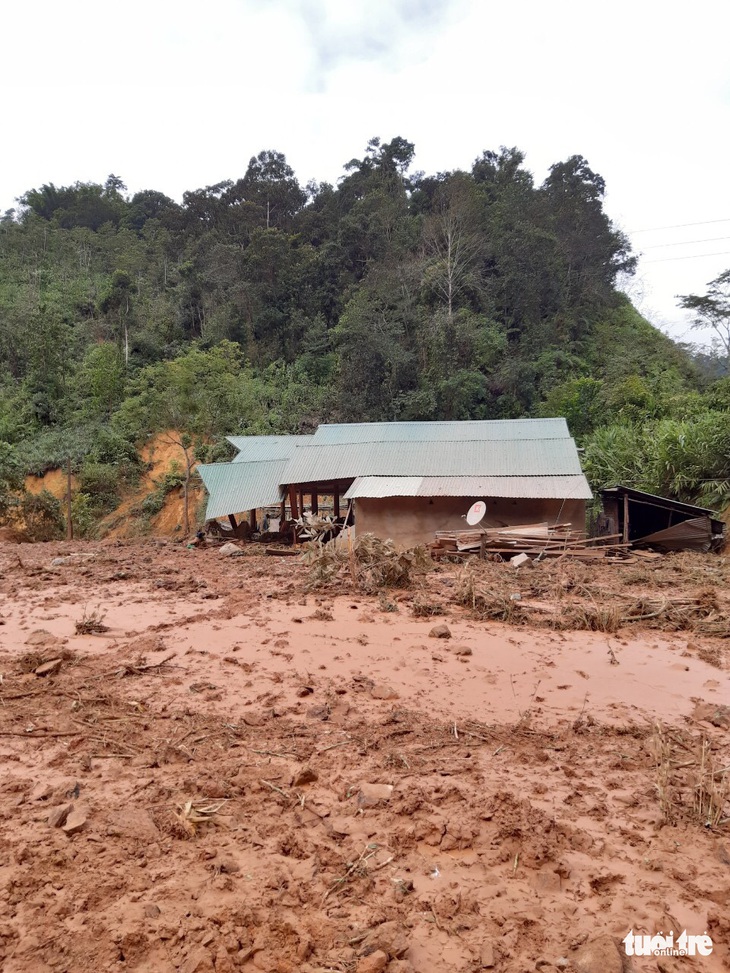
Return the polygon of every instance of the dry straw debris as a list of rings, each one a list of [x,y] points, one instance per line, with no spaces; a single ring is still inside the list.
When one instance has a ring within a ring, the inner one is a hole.
[[[364,534],[344,544],[335,542],[326,543],[314,542],[308,545],[304,555],[310,571],[308,587],[313,588],[323,587],[336,583],[349,583],[355,589],[365,593],[375,593],[383,588],[408,586],[416,575],[425,573],[434,565],[424,546],[401,551],[391,539],[383,541],[371,534]]]
[[[658,723],[653,727],[652,748],[655,760],[657,793],[663,820],[666,824],[672,825],[683,819],[689,819],[706,829],[725,829],[730,823],[730,766],[720,766],[711,740],[706,736],[693,737]]]

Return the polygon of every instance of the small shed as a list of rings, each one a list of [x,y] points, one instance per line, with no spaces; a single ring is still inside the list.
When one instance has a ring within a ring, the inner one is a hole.
[[[678,550],[707,551],[720,549],[724,542],[724,523],[716,517],[713,511],[694,505],[654,495],[624,486],[603,489],[600,493],[603,511],[602,532],[621,535],[623,541],[637,547],[651,547],[667,551]]]

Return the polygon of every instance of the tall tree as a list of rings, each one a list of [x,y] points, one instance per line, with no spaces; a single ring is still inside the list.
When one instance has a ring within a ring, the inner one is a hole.
[[[719,340],[726,357],[730,365],[730,268],[708,283],[706,295],[688,295],[680,296],[680,306],[695,313],[692,327],[696,329],[712,329]]]

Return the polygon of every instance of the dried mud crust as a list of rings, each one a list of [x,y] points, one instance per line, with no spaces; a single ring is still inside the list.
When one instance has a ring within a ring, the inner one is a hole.
[[[205,973],[250,970],[357,973],[571,970],[594,973],[622,968],[617,942],[627,931],[709,931],[716,946],[703,971],[727,969],[730,840],[726,827],[704,828],[696,815],[693,787],[700,734],[720,766],[728,766],[729,718],[722,706],[705,702],[658,736],[651,719],[608,726],[584,709],[541,723],[527,709],[516,722],[458,715],[448,721],[380,681],[382,673],[362,672],[357,657],[342,670],[301,669],[292,631],[317,626],[325,632],[348,610],[353,650],[373,614],[394,615],[376,599],[342,593],[329,621],[303,589],[306,578],[299,568],[250,559],[242,586],[210,551],[202,556],[142,545],[89,546],[95,558],[50,568],[50,560],[80,547],[3,549],[0,661],[0,968],[6,973],[139,971]],[[118,597],[148,611],[148,626],[101,637],[72,635],[85,606]],[[465,674],[472,662],[434,640],[428,650],[435,681],[446,665]],[[231,618],[240,622],[241,652],[210,655]],[[435,576],[417,596],[448,604],[449,572]],[[282,634],[281,615],[265,630],[266,594],[285,602],[290,634]],[[62,659],[58,670],[43,678],[34,672],[51,657]],[[633,969],[657,971],[657,961],[635,959]],[[255,657],[244,654],[254,636],[262,642]],[[175,599],[176,619],[162,612]]]

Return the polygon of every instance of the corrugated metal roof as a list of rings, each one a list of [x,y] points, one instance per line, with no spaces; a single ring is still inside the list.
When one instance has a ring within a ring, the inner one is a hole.
[[[713,532],[710,518],[705,516],[691,519],[637,539],[633,542],[635,546],[655,546],[670,550],[692,550],[706,552],[710,550],[713,538]]]
[[[561,476],[502,476],[386,477],[380,476],[358,477],[344,496],[344,499],[366,498],[383,498],[400,496],[419,497],[488,497],[544,499],[592,499],[592,494],[586,478],[582,474]]]
[[[320,424],[313,437],[313,445],[376,442],[425,442],[498,441],[552,439],[569,439],[570,435],[565,418],[455,421],[432,421],[332,424]]]
[[[390,442],[299,446],[286,468],[284,482],[289,484],[318,482],[361,476],[533,476],[580,475],[582,471],[574,442],[568,438],[550,440],[442,442],[436,447],[433,442]]]
[[[310,435],[289,435],[285,436],[257,436],[227,437],[227,439],[239,452],[234,458],[234,462],[289,459],[298,445],[311,443],[314,437]]]
[[[206,520],[255,509],[266,505],[280,502],[283,495],[280,486],[287,459],[255,462],[208,464],[197,466],[198,470],[209,494],[209,498],[206,513]]]

